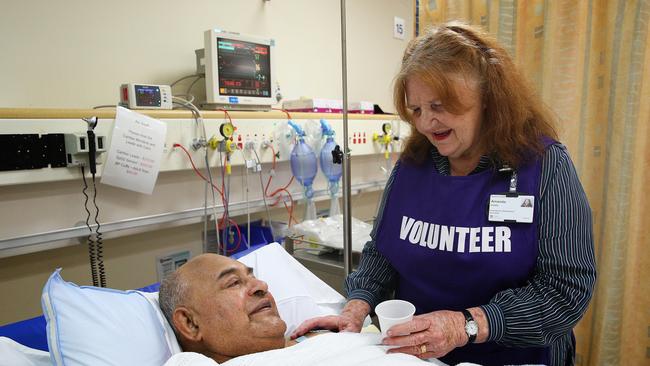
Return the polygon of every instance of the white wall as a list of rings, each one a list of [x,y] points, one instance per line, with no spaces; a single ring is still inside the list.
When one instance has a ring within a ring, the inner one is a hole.
[[[271,37],[276,40],[277,70],[282,91],[287,99],[303,96],[341,98],[340,0],[194,0],[186,2],[166,0],[116,0],[108,1],[74,0],[23,0],[18,1],[4,1],[0,15],[0,107],[86,108],[98,105],[115,103],[118,99],[118,86],[125,82],[140,82],[168,84],[181,77],[195,72],[194,49],[203,48],[203,31],[215,27],[247,34]],[[348,76],[349,100],[367,100],[379,104],[386,110],[393,110],[390,94],[390,86],[406,42],[392,38],[393,16],[406,19],[407,34],[412,34],[413,14],[413,0],[348,0],[347,5]]]
[[[341,98],[340,12],[338,0],[225,0],[161,1],[23,0],[3,2],[0,21],[0,107],[88,108],[96,105],[116,103],[119,83],[130,82],[169,83],[195,71],[194,50],[202,47],[203,31],[215,26],[243,33],[273,37],[277,42],[277,70],[283,93],[288,98],[307,96]],[[406,43],[392,38],[393,16],[404,18],[409,29],[413,23],[413,5],[411,0],[348,0],[348,79],[350,100],[368,100],[379,104],[386,110],[392,110],[391,83]],[[0,324],[40,314],[40,291],[47,277],[55,267],[64,267],[64,279],[81,284],[89,284],[86,246],[77,245],[48,251],[0,259]],[[196,255],[201,249],[201,224],[161,228],[152,232],[136,234],[105,240],[105,254],[110,286],[117,288],[139,287],[156,281],[155,257],[179,249],[189,249]],[[51,229],[56,219],[72,221],[81,213],[80,181],[6,187],[0,188],[0,234],[24,229],[15,222],[24,219],[35,233]],[[184,200],[193,208],[203,196],[203,186],[189,171],[160,175],[161,207]],[[131,206],[140,206],[136,199],[120,207],[117,193],[102,186],[103,194],[98,198],[105,219],[129,216]],[[372,192],[354,198],[353,213],[356,218],[368,219],[373,216],[380,193]],[[382,160],[378,155],[377,159],[360,159],[353,166],[353,181],[374,179]],[[277,181],[286,182],[288,168],[284,162]],[[286,213],[280,210],[277,217],[286,220]],[[186,197],[189,192],[195,192],[197,197]]]

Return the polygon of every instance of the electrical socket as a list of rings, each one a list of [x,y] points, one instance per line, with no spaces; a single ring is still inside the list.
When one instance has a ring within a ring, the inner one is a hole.
[[[88,157],[89,147],[87,134],[83,133],[65,133],[64,137],[66,156],[66,162],[68,167],[81,166],[88,166]],[[106,151],[106,136],[102,135],[95,135],[96,157],[97,164],[102,164],[98,158],[100,155]]]
[[[207,146],[207,141],[203,138],[194,138],[190,146],[195,151],[197,151],[202,148]]]

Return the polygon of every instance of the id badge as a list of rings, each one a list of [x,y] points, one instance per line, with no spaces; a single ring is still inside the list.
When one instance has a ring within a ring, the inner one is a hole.
[[[494,194],[490,195],[488,206],[488,221],[495,222],[532,223],[535,203],[535,197],[531,195],[523,195],[510,193],[506,194]]]

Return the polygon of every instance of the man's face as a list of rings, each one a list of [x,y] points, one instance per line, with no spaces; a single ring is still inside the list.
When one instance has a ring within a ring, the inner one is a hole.
[[[284,347],[284,333],[287,326],[280,317],[273,297],[268,291],[268,287],[266,283],[254,277],[252,269],[239,262],[226,257],[215,255],[203,255],[195,259],[196,263],[189,266],[186,274],[190,284],[188,305],[196,314],[196,321],[199,326],[205,347],[212,352],[229,358],[251,353]]]

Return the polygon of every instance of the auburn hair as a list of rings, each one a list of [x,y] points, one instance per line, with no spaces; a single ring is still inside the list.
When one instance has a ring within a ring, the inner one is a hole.
[[[394,103],[399,116],[413,127],[401,156],[406,160],[420,165],[426,160],[432,146],[428,139],[414,128],[412,113],[407,107],[406,92],[406,83],[409,78],[418,78],[427,84],[439,97],[445,109],[450,113],[461,114],[467,109],[460,101],[453,83],[460,76],[477,82],[483,105],[483,119],[478,136],[478,145],[495,162],[504,163],[516,168],[530,159],[542,155],[544,150],[543,137],[557,139],[554,116],[544,105],[533,89],[519,72],[504,48],[485,32],[475,27],[456,21],[451,21],[426,30],[423,34],[409,42],[403,56],[401,68],[394,81]]]

